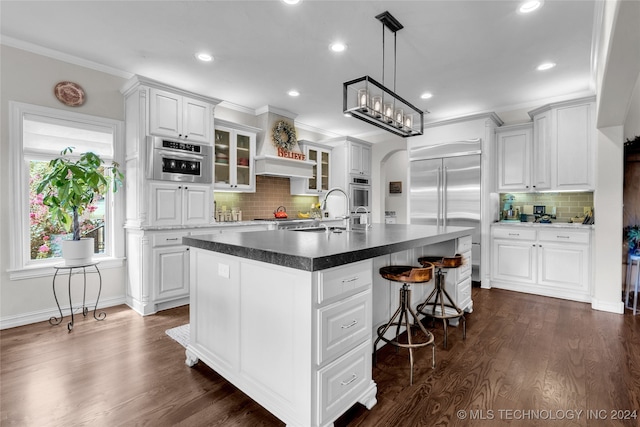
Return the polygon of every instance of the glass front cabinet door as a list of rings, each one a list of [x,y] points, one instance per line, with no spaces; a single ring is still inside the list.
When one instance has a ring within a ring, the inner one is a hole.
[[[313,167],[313,176],[310,178],[290,178],[291,188],[291,194],[317,195],[328,191],[330,187],[330,169],[331,147],[327,146],[322,146],[318,144],[300,140],[299,144],[301,151],[306,154],[307,160],[316,163]]]
[[[215,135],[214,186],[215,190],[245,192],[255,192],[255,178],[254,161],[257,129],[235,124],[217,119],[215,123]]]

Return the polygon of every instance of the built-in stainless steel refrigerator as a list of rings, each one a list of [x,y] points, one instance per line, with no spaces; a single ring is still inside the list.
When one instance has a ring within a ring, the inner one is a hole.
[[[474,280],[479,280],[480,250],[481,189],[481,140],[460,141],[445,143],[423,147],[418,147],[410,149],[410,223],[443,226],[457,226],[474,227],[475,231],[472,236],[472,261],[474,269]]]

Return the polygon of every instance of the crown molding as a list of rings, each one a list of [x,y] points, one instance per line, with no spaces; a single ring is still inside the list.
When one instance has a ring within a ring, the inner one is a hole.
[[[3,35],[0,40],[0,44],[26,51],[61,61],[87,68],[119,77],[127,79],[131,78],[135,74],[81,58],[55,50],[31,43]]]
[[[270,105],[266,105],[258,108],[254,111],[256,116],[261,115],[267,113],[272,113],[294,120],[297,116],[297,114],[281,108],[275,107]]]
[[[224,108],[227,109],[232,110],[251,115],[257,115],[255,109],[237,104],[227,101],[223,101],[221,102],[220,102],[219,106]]]

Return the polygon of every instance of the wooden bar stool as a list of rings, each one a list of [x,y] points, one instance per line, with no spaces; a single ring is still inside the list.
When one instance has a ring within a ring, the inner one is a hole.
[[[457,268],[462,265],[462,258],[459,254],[452,257],[434,257],[430,256],[418,258],[418,262],[424,265],[430,264],[437,268],[435,279],[435,285],[434,289],[424,302],[417,306],[417,312],[433,319],[439,319],[443,320],[444,336],[444,348],[447,349],[447,332],[448,320],[457,318],[461,319],[463,331],[463,339],[466,339],[466,322],[463,311],[455,303],[451,297],[447,292],[445,286],[445,274],[441,268]],[[448,313],[446,308],[450,308]]]
[[[388,280],[403,283],[402,287],[399,292],[399,306],[388,323],[377,328],[378,338],[375,340],[373,349],[374,355],[374,366],[376,361],[376,348],[379,341],[382,340],[398,348],[400,347],[409,349],[410,369],[410,384],[413,384],[413,349],[430,345],[432,346],[432,368],[435,368],[435,346],[433,334],[425,329],[411,305],[411,293],[410,284],[415,284],[426,283],[432,279],[434,269],[433,265],[425,264],[422,268],[410,266],[392,266],[382,267],[379,271],[380,275]],[[414,341],[412,337],[412,327],[420,329],[424,335],[424,338],[418,341]],[[387,331],[392,326],[396,327],[395,338],[389,339],[384,336]],[[406,328],[407,336],[406,342],[400,340],[400,329],[403,324]]]

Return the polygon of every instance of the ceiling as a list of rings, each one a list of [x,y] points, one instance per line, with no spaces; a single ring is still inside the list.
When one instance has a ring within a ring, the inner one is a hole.
[[[304,0],[294,7],[277,0],[249,1],[1,1],[0,6],[2,43],[25,42],[121,71],[121,75],[137,74],[191,91],[224,100],[226,106],[252,111],[268,104],[297,114],[296,124],[336,135],[365,136],[381,132],[377,127],[342,115],[342,82],[368,75],[382,83],[382,25],[374,16],[388,10],[405,28],[397,32],[396,62],[396,93],[420,109],[429,110],[425,122],[489,111],[501,112],[536,106],[546,102],[593,94],[591,51],[596,0],[546,0],[542,8],[528,16],[517,13],[518,0],[374,1],[336,1]],[[386,31],[385,85],[393,90],[393,34]],[[329,44],[337,40],[347,43],[347,51],[337,54],[329,50]],[[210,52],[216,59],[208,63],[199,62],[193,54],[200,51]],[[535,69],[542,61],[554,61],[558,66],[543,73]],[[435,95],[426,101],[419,96],[428,90]],[[286,94],[291,88],[301,92],[295,99]]]

